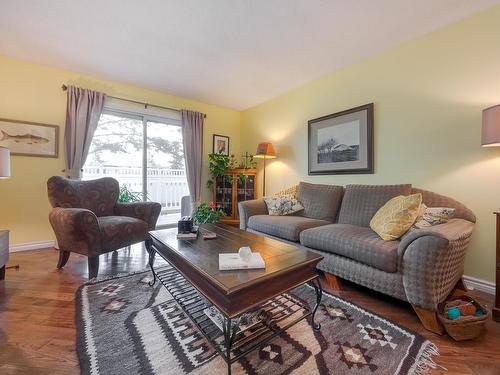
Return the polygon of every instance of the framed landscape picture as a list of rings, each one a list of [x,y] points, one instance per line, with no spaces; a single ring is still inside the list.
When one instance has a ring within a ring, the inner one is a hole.
[[[58,135],[59,127],[54,125],[49,125],[30,122],[4,119],[0,119],[0,145],[9,149],[12,155],[48,157],[58,158]]]
[[[308,169],[309,175],[331,174],[370,174],[374,172],[373,151],[373,103],[329,115],[308,121]]]
[[[213,134],[213,152],[214,154],[218,154],[229,155],[229,137],[221,135],[215,134]]]

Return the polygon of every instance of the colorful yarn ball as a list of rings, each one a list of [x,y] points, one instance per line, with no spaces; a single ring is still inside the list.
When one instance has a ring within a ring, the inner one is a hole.
[[[477,310],[474,304],[465,301],[461,301],[459,306],[458,307],[459,312],[460,310],[461,315],[466,316],[471,316],[475,314]]]
[[[477,310],[475,314],[473,314],[477,317],[480,317],[484,315],[484,312],[481,310]]]
[[[455,320],[461,316],[459,309],[457,307],[453,307],[449,309],[448,308],[447,315],[448,319],[453,320]]]

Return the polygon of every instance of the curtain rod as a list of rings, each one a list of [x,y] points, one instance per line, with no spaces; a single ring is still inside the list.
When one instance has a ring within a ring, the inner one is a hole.
[[[114,99],[128,102],[143,105],[147,110],[148,106],[151,107],[159,108],[167,110],[171,110],[175,111],[180,112],[180,110],[176,108],[161,106],[138,101],[120,97],[118,97],[107,95],[107,97]],[[66,91],[68,87],[64,84],[62,86],[62,91]],[[204,114],[204,118],[206,118],[206,114]]]

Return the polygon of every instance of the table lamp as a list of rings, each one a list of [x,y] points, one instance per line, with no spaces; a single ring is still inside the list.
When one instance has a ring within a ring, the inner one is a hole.
[[[483,110],[482,119],[482,140],[481,145],[484,147],[489,147],[500,146],[500,105],[496,105]]]
[[[266,180],[266,159],[273,159],[277,157],[276,153],[271,142],[262,142],[258,144],[256,153],[254,157],[255,158],[260,158],[264,159],[263,174],[263,196],[265,196]]]
[[[10,150],[4,147],[0,147],[0,178],[9,178],[10,176]]]

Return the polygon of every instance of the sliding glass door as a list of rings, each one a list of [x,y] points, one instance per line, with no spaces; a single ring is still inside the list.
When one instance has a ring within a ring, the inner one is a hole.
[[[83,173],[83,179],[93,179],[106,176],[112,177],[118,180],[122,189],[141,200],[159,202],[163,206],[157,226],[164,226],[175,225],[180,216],[180,207],[181,197],[189,194],[185,171],[181,128],[176,121],[163,118],[116,111],[105,111],[102,115],[92,141]]]
[[[146,123],[146,141],[145,145],[146,149],[146,175],[145,179],[147,196],[151,201],[161,202],[163,209],[159,221],[159,225],[163,225],[176,224],[180,217],[180,205],[181,197],[189,194],[185,170],[184,157],[181,127],[163,122],[153,121],[148,120]]]

